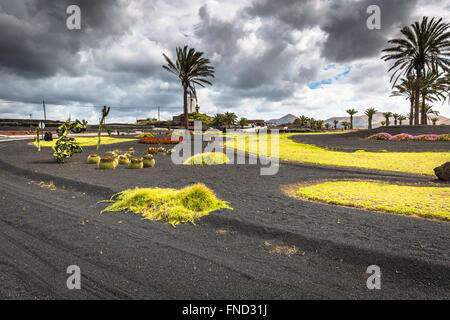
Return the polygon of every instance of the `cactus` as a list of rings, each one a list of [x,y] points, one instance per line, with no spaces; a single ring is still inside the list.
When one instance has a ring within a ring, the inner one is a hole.
[[[101,169],[108,169],[112,170],[116,168],[117,164],[117,160],[112,156],[108,156],[106,157],[102,157],[99,162],[98,164],[98,168]]]
[[[75,133],[79,133],[86,130],[87,125],[87,121],[84,120],[81,122],[77,120],[71,124],[70,117],[64,124],[58,127],[56,131],[58,136],[58,140],[53,148],[54,152],[54,157],[57,162],[63,163],[65,159],[70,157],[83,151],[80,145],[76,142],[75,138],[67,136],[68,131]]]
[[[98,134],[97,151],[99,150],[101,142],[101,134],[102,132],[103,126],[105,119],[108,115],[110,111],[110,107],[108,107],[104,106],[102,110],[102,117],[99,124]]]
[[[149,154],[148,154],[143,157],[143,167],[146,168],[154,167],[155,163],[155,160],[153,156]]]
[[[119,155],[118,159],[118,163],[122,165],[124,165],[124,164],[128,165],[130,160],[129,159],[127,155]]]
[[[40,129],[38,125],[36,128],[36,139],[35,137],[37,146],[39,152],[41,151],[40,140],[39,133],[40,135]]]
[[[143,168],[143,162],[142,158],[131,158],[130,162],[129,163],[128,168],[133,169],[138,169]]]
[[[88,156],[88,160],[87,160],[89,164],[99,164],[97,163],[101,160],[100,159],[99,155],[95,154],[92,154]]]

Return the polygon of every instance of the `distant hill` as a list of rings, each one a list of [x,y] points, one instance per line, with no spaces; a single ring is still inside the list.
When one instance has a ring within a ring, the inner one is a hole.
[[[368,124],[368,117],[365,115],[353,116],[353,124],[354,128],[367,128]],[[372,123],[373,128],[381,127],[381,121],[386,121],[382,114],[382,112],[378,112],[373,116]],[[339,120],[338,128],[342,128],[341,121],[346,121],[350,122],[350,116],[347,117],[333,117],[326,120],[325,119],[325,123],[330,123],[331,126],[333,126],[333,120]],[[446,125],[450,125],[450,119],[443,116],[436,116],[440,119],[437,121],[437,125],[445,124]],[[409,119],[403,121],[403,124],[409,124]],[[391,118],[391,123],[392,125],[395,119]],[[431,118],[435,116],[430,116]],[[431,121],[428,122],[431,124]]]
[[[291,114],[288,114],[278,119],[273,119],[266,121],[271,125],[272,125],[276,126],[285,124],[294,123],[295,120],[299,118]]]

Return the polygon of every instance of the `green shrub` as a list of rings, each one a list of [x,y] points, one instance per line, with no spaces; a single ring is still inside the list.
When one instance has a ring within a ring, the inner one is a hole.
[[[123,165],[128,165],[130,161],[129,158],[125,155],[119,155],[118,160],[118,164]]]

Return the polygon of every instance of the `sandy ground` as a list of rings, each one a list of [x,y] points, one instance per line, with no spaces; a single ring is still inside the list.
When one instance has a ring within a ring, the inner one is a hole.
[[[94,152],[95,147],[86,147],[82,156],[75,157],[64,164],[55,164],[48,148],[39,153],[24,141],[0,143],[0,297],[33,299],[78,298],[234,299],[450,299],[450,227],[449,223],[326,205],[298,200],[287,196],[280,189],[283,185],[322,179],[371,179],[387,181],[437,183],[433,178],[403,174],[297,164],[282,164],[276,176],[260,176],[260,165],[227,165],[204,167],[174,165],[168,156],[157,155],[155,169],[131,170],[120,167],[114,171],[103,171],[85,163],[88,154]],[[96,203],[126,188],[155,186],[180,188],[201,181],[215,191],[218,197],[231,203],[234,210],[219,210],[204,218],[195,226],[183,225],[175,228],[163,223],[143,220],[138,216],[126,213],[100,214],[105,205]],[[66,288],[66,267],[73,264],[79,265],[82,273],[82,290],[71,291]],[[382,273],[382,290],[368,290],[366,286],[366,267],[374,264],[380,266]],[[102,153],[117,148],[135,147],[137,154],[143,154],[147,145],[129,142],[102,147]],[[38,185],[42,182],[56,184],[56,190]]]

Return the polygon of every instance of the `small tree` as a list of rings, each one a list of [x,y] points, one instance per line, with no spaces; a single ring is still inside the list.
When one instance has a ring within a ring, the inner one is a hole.
[[[330,126],[330,123],[326,122],[328,123],[324,123],[326,124],[324,125],[327,130],[329,130]]]
[[[225,122],[229,127],[229,128],[236,123],[237,117],[233,112],[227,112],[224,114]]]
[[[389,126],[390,122],[389,118],[392,117],[392,113],[390,112],[385,112],[381,114],[385,117],[386,121],[385,122],[386,126]]]
[[[239,120],[239,126],[240,124],[241,128],[243,128],[248,125],[248,121],[247,118],[243,117]]]
[[[437,122],[439,119],[440,118],[434,117],[432,118],[431,119],[433,126],[435,126]]]
[[[369,108],[365,110],[365,114],[368,118],[368,129],[372,129],[372,121],[373,117],[377,112],[378,111],[374,108]]]
[[[337,120],[333,120],[334,129],[337,130],[337,126],[339,123],[339,121]]]
[[[402,126],[402,121],[406,120],[408,118],[405,116],[401,115],[398,117],[399,125]]]
[[[396,127],[398,120],[398,119],[400,116],[400,114],[395,113],[391,116],[394,118],[394,124]]]
[[[386,121],[381,121],[381,126],[385,126],[386,125]]]
[[[350,125],[350,123],[346,121],[341,121],[341,124],[344,128],[344,130],[348,130],[347,129]]]
[[[103,126],[105,119],[108,115],[110,111],[110,107],[108,107],[104,106],[102,110],[102,116],[99,124],[98,133],[97,150],[98,151],[100,147],[101,141],[101,135],[103,127]]]
[[[350,129],[353,129],[353,115],[355,115],[358,111],[354,109],[349,109],[345,111],[350,115]]]

